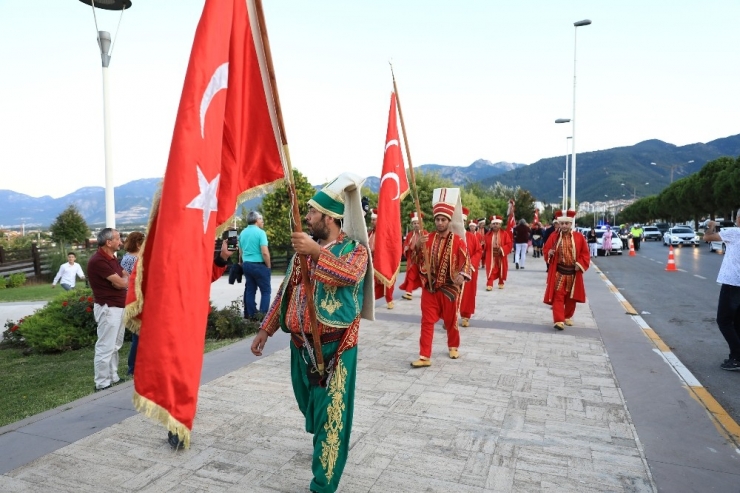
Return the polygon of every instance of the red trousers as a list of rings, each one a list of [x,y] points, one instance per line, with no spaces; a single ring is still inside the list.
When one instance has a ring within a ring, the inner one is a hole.
[[[400,285],[400,289],[404,291],[409,293],[420,287],[421,287],[421,282],[419,266],[415,263],[407,264],[407,268],[405,277],[404,282]]]
[[[387,289],[384,284],[376,280],[374,285],[375,295],[375,299],[377,300],[385,297],[387,303],[393,301],[393,294],[395,286],[396,285],[392,285]]]
[[[431,357],[435,323],[442,318],[447,332],[447,342],[448,348],[458,348],[460,343],[460,337],[458,327],[458,300],[450,300],[442,293],[438,291],[433,294],[426,289],[422,289],[421,308],[422,313],[421,324],[420,349],[420,357],[428,359]]]
[[[508,260],[506,256],[500,256],[496,257],[493,257],[492,261],[493,263],[490,274],[487,279],[487,286],[493,286],[493,282],[497,279],[499,279],[499,284],[502,285],[504,284],[507,278],[508,270]]]
[[[564,286],[554,292],[552,306],[553,322],[564,322],[565,319],[569,319],[573,317],[576,309],[576,301],[572,299],[566,291]]]
[[[460,313],[461,317],[469,319],[475,313],[478,273],[477,268],[472,274],[471,280],[465,283],[464,286],[460,307]]]

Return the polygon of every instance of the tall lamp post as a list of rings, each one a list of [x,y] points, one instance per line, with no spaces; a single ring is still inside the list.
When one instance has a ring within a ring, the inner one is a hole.
[[[659,166],[665,168],[670,169],[671,173],[670,178],[670,183],[673,183],[674,179],[674,170],[679,167],[683,167],[683,164],[665,165],[658,164],[654,162],[649,163],[654,166]],[[691,160],[687,161],[687,165],[688,164],[694,163],[694,160]]]
[[[112,150],[108,80],[108,69],[112,54],[114,43],[109,32],[98,30],[95,8],[112,11],[121,11],[119,22],[119,28],[124,11],[132,6],[131,0],[78,0],[81,2],[92,7],[97,35],[97,41],[100,49],[102,65],[103,81],[104,138],[105,154],[105,194],[106,216],[106,227],[115,228],[115,203],[114,196]]]
[[[569,135],[566,139],[566,150],[565,155],[566,159],[565,168],[565,187],[563,198],[563,211],[567,211],[568,207],[568,185],[567,185],[569,173],[569,161],[568,163],[569,154],[568,139],[573,139]],[[572,120],[560,118],[555,120],[555,124],[567,123]]]
[[[576,137],[575,139],[576,133],[575,125],[576,119],[576,58],[577,36],[577,31],[578,27],[587,26],[591,24],[592,20],[585,19],[574,23],[574,73],[573,96],[572,128],[572,162],[571,185],[571,200],[574,210],[576,206]]]
[[[633,190],[633,200],[636,200],[636,185],[626,185],[625,183],[621,183],[621,186],[623,186],[627,187],[628,190],[629,186],[632,186]],[[645,182],[646,187],[648,184],[649,186],[649,182]]]

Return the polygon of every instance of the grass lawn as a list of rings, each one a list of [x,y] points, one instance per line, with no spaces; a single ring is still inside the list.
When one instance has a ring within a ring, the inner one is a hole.
[[[55,288],[51,289],[51,283],[44,283],[38,284],[35,283],[13,288],[0,289],[0,302],[40,301],[47,301],[51,300],[59,294],[64,292],[64,289],[59,286]],[[82,284],[84,288],[84,281]]]
[[[21,349],[0,349],[0,396],[0,427],[73,401],[94,392],[93,371],[94,347],[57,354],[35,354],[24,356]],[[120,376],[127,375],[127,358],[131,342],[125,342],[119,353],[120,359],[118,372]],[[205,353],[235,342],[239,339],[206,340]],[[47,284],[46,289],[51,291]]]

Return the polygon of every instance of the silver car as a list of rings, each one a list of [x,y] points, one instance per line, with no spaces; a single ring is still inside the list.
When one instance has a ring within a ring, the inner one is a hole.
[[[678,227],[669,228],[663,237],[663,245],[666,246],[672,245],[677,246],[691,245],[697,247],[700,241],[699,238],[691,227],[681,226],[676,226]]]
[[[642,237],[644,241],[652,240],[656,241],[660,241],[664,235],[660,231],[656,226],[645,226],[643,229],[643,235]]]

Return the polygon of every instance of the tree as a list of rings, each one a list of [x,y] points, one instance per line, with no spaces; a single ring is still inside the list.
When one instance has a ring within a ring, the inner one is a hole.
[[[78,210],[75,205],[71,205],[58,215],[50,227],[51,234],[53,239],[62,246],[73,243],[82,243],[89,238],[90,230],[84,219]]]
[[[272,192],[266,195],[258,209],[264,217],[264,228],[272,251],[272,246],[283,247],[290,245],[290,237],[292,230],[292,224],[290,219],[292,215],[292,207],[289,197],[287,184],[281,184]],[[317,191],[298,170],[293,169],[293,174],[300,214],[296,220],[302,223],[307,211],[307,203]]]

